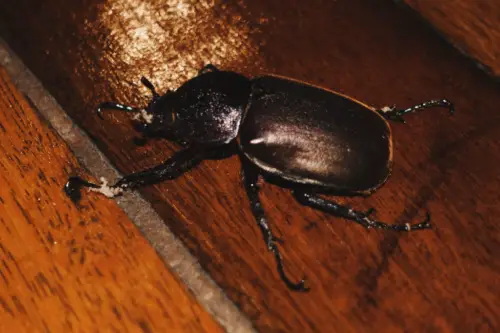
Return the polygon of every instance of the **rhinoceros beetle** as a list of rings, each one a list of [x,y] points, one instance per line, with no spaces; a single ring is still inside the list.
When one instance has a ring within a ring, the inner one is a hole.
[[[185,147],[159,166],[122,177],[112,186],[94,184],[79,177],[70,177],[65,187],[66,193],[75,201],[79,201],[81,188],[86,187],[99,191],[110,197],[121,194],[125,190],[176,178],[196,166],[202,161],[221,154],[227,157],[238,153],[242,164],[243,179],[251,209],[268,249],[274,254],[279,275],[291,290],[309,291],[304,279],[293,283],[284,272],[281,255],[259,199],[258,181],[261,176],[268,181],[276,180],[285,187],[290,188],[297,202],[355,222],[367,228],[391,229],[397,231],[409,231],[430,228],[430,214],[421,223],[394,225],[371,219],[373,209],[363,212],[320,197],[320,192],[347,195],[369,195],[385,183],[391,172],[393,157],[391,129],[387,120],[404,122],[403,115],[430,107],[446,107],[453,114],[453,104],[446,99],[432,100],[404,109],[392,107],[374,108],[346,95],[292,79],[273,75],[265,75],[250,79],[235,72],[221,70],[210,64],[201,69],[197,76],[187,81],[175,91],[167,91],[163,96],[157,93],[152,83],[143,77],[141,81],[152,92],[152,99],[144,110],[112,102],[101,103],[97,110],[100,116],[105,108],[136,113],[138,130],[148,137],[163,137],[180,143]]]

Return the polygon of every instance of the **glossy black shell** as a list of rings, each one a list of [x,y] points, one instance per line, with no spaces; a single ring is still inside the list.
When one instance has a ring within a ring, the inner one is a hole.
[[[158,105],[160,110],[172,110],[176,125],[177,135],[183,139],[187,139],[192,143],[215,144],[222,144],[227,143],[234,139],[237,135],[243,113],[248,103],[251,92],[251,82],[245,77],[234,72],[220,71],[215,71],[198,76],[186,82],[173,94],[173,98],[166,101],[166,106]]]
[[[240,127],[238,140],[241,151],[253,163],[270,174],[298,183],[322,186],[341,191],[364,193],[371,192],[384,183],[391,172],[392,160],[392,144],[391,131],[387,121],[372,108],[347,96],[301,82],[275,76],[262,76],[252,80],[253,88],[256,92],[250,102]]]

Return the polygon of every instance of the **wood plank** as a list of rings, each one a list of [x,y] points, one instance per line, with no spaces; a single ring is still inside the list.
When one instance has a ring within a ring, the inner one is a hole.
[[[500,79],[500,2],[496,1],[480,1],[458,0],[436,1],[414,0],[404,0],[404,3],[414,10],[432,25],[436,29],[452,44],[468,56],[474,59],[484,70]]]
[[[164,331],[187,332],[222,332],[220,328],[178,280],[172,275],[140,232],[114,202],[91,197],[85,198],[80,207],[76,207],[64,194],[62,187],[70,173],[81,168],[67,146],[40,117],[9,80],[4,69],[0,67],[0,257],[2,264],[0,271],[0,332],[151,332]]]
[[[285,9],[282,2],[265,0],[222,2],[200,1],[196,3],[122,0],[73,2],[52,0],[38,4],[21,0],[0,6],[0,31],[77,123],[85,128],[112,162],[125,174],[154,165],[171,155],[178,148],[163,141],[152,141],[139,148],[132,143],[136,135],[126,114],[108,113],[102,122],[92,110],[99,101],[114,99],[133,105],[143,105],[150,96],[138,81],[141,75],[149,76],[161,91],[174,88],[208,62],[249,75],[270,72],[316,83],[354,96],[373,105],[395,104],[404,107],[432,98],[447,97],[456,104],[457,114],[452,117],[439,108],[409,116],[407,125],[393,124],[395,169],[389,182],[371,198],[338,199],[360,209],[376,207],[378,219],[400,223],[417,222],[429,209],[434,226],[432,231],[407,234],[365,230],[357,225],[299,206],[287,192],[265,183],[261,196],[272,225],[285,243],[281,246],[290,275],[298,279],[305,273],[312,289],[307,295],[289,292],[278,278],[271,255],[267,252],[249,209],[240,179],[238,159],[207,162],[179,179],[141,190],[173,231],[199,259],[202,266],[252,320],[261,332],[407,332],[491,332],[499,329],[499,271],[498,214],[499,121],[496,110],[500,102],[499,87],[427,27],[395,4],[368,0],[336,1],[288,1]]]

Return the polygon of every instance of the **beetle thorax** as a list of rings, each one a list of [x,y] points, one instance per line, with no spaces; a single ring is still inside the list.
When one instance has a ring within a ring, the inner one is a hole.
[[[243,115],[250,96],[250,81],[237,73],[217,71],[201,75],[189,81],[178,89],[175,93],[175,101],[173,105],[175,121],[174,125],[177,135],[190,142],[205,144],[227,144],[237,136]]]

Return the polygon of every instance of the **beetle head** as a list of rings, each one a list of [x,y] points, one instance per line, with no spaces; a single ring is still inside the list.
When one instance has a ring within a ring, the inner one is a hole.
[[[98,108],[98,115],[104,109],[115,109],[127,112],[136,113],[134,117],[136,130],[141,131],[145,137],[161,137],[181,143],[206,144],[226,144],[233,140],[237,135],[240,123],[250,95],[250,81],[242,75],[231,72],[216,71],[203,74],[187,81],[175,91],[167,91],[163,96],[158,94],[151,82],[144,78],[140,80],[152,92],[153,96],[151,100],[144,109],[135,108],[112,102],[102,103]]]
[[[135,125],[136,129],[148,136],[157,136],[172,139],[177,139],[175,128],[175,114],[172,106],[175,100],[175,93],[169,90],[164,95],[160,96],[156,91],[155,87],[149,80],[142,76],[141,81],[151,92],[153,96],[145,109],[137,110],[133,120],[137,121]]]
[[[169,131],[175,119],[171,116],[166,108],[169,104],[169,100],[171,99],[172,92],[168,91],[165,95],[155,97],[150,101],[145,109],[138,110],[132,119],[136,120],[136,129],[148,135],[159,135],[166,131]]]

